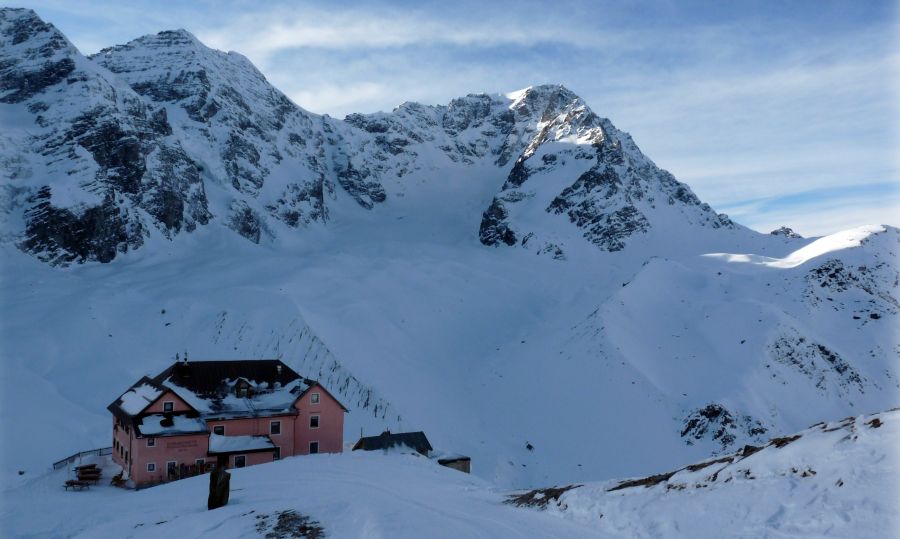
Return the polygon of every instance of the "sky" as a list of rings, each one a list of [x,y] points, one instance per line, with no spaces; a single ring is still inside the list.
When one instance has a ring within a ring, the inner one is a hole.
[[[743,224],[764,232],[785,225],[809,237],[868,223],[900,224],[900,0],[842,1],[586,1],[509,2],[494,0],[439,2],[258,2],[254,1],[118,2],[46,0],[18,2],[60,28],[84,54],[165,29],[186,28],[210,47],[245,54],[275,86],[306,110],[341,117],[352,112],[388,111],[405,100],[437,105],[469,93],[503,93],[542,83],[561,83],[585,99],[594,111],[632,135],[645,154],[686,183],[705,201]]]

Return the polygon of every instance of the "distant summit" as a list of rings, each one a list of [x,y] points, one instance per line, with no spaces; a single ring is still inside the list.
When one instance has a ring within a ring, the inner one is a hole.
[[[802,236],[790,228],[785,226],[779,228],[770,232],[771,235],[778,236],[782,236],[790,238],[802,238]]]

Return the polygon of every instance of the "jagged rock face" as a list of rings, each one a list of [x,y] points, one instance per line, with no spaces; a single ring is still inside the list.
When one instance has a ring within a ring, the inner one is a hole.
[[[516,236],[505,222],[508,217],[508,213],[505,208],[501,200],[495,199],[489,208],[484,213],[480,228],[479,237],[483,244],[490,245],[495,245],[501,242],[511,246],[516,244]]]
[[[6,52],[0,65],[0,103],[19,103],[64,80],[75,68],[75,64],[68,54],[72,46],[54,27],[20,10],[6,10],[0,14],[2,29],[3,48]]]
[[[693,411],[684,418],[681,436],[689,445],[701,440],[708,440],[718,443],[720,449],[716,452],[725,452],[732,448],[737,440],[750,440],[758,442],[763,440],[762,436],[769,430],[758,421],[747,415],[736,415],[720,404],[713,403]]]
[[[140,246],[153,228],[166,237],[207,222],[209,218],[203,186],[193,162],[172,135],[165,110],[151,108],[125,85],[96,71],[53,26],[42,22],[31,10],[4,9],[0,14],[0,34],[4,39],[0,52],[0,63],[3,67],[3,103],[8,104],[23,124],[7,131],[8,143],[26,154],[8,188],[15,191],[3,213],[9,213],[15,207],[22,207],[25,228],[18,245],[46,262],[62,264],[92,260],[108,262],[118,253]]]
[[[108,263],[120,252],[126,251],[129,246],[134,246],[133,239],[143,237],[142,222],[129,217],[127,208],[119,206],[110,194],[98,205],[89,207],[78,213],[66,208],[60,208],[52,205],[50,188],[45,186],[28,200],[30,206],[25,215],[28,223],[28,235],[21,245],[26,250],[33,253],[41,260],[55,264],[66,264],[74,261],[95,260]]]
[[[865,393],[866,380],[843,358],[839,354],[820,343],[810,341],[796,330],[789,328],[772,341],[768,349],[769,355],[775,363],[798,372],[808,379],[818,391],[825,393],[831,391],[843,396],[851,391]],[[774,365],[767,364],[766,368],[772,370],[772,379],[781,380]]]
[[[623,186],[613,168],[607,165],[600,171],[595,167],[581,175],[574,184],[568,187],[550,203],[547,210],[557,214],[566,213],[572,223],[585,230],[583,236],[606,251],[620,251],[625,245],[624,241],[636,233],[645,232],[649,229],[649,221],[630,203],[630,197],[626,194],[624,203],[618,205],[606,203],[614,199]]]
[[[799,239],[803,237],[790,228],[785,226],[783,226],[770,232],[771,235],[776,236],[783,236],[789,238]]]

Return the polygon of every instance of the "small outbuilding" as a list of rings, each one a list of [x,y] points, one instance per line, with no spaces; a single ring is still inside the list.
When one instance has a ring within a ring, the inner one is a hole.
[[[423,431],[399,433],[392,433],[387,430],[377,436],[361,437],[353,447],[352,451],[361,450],[369,451],[378,450],[385,450],[396,447],[407,447],[422,455],[437,461],[439,465],[454,469],[466,473],[471,473],[471,458],[463,455],[438,451],[432,454],[434,450]]]
[[[408,447],[427,457],[433,449],[423,431],[400,433],[392,433],[389,431],[385,431],[378,436],[364,437],[360,438],[356,444],[352,448],[353,451],[360,450],[370,451],[377,450],[384,450],[396,447]]]
[[[471,458],[463,455],[454,454],[452,455],[444,455],[437,459],[438,464],[450,468],[466,473],[471,473]]]

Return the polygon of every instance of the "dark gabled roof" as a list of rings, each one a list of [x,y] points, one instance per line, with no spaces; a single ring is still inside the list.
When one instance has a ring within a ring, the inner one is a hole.
[[[160,385],[169,378],[176,384],[198,395],[211,395],[221,392],[223,380],[236,380],[241,378],[258,383],[267,383],[271,388],[276,382],[283,386],[302,377],[281,361],[276,359],[262,359],[260,360],[222,360],[175,362],[161,373],[153,378],[153,382]]]
[[[471,461],[471,457],[460,455],[456,455],[454,456],[447,456],[438,458],[438,463],[442,465],[458,462]]]
[[[365,450],[367,451],[392,448],[399,446],[406,446],[415,450],[420,453],[428,453],[433,449],[423,431],[400,433],[393,433],[386,431],[377,436],[367,437],[363,437],[354,445],[353,450]]]

